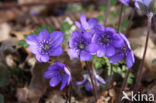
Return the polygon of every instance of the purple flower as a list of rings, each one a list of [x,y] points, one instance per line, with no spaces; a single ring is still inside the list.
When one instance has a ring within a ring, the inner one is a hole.
[[[59,62],[55,62],[55,64],[50,66],[48,69],[48,71],[44,73],[44,77],[47,79],[50,79],[50,86],[53,87],[57,86],[61,81],[62,83],[60,90],[64,90],[62,89],[67,85],[69,85],[71,79],[71,75],[70,72],[65,65],[65,64]]]
[[[98,44],[98,47],[97,56],[100,57],[106,56],[109,57],[114,55],[115,53],[115,48],[118,48],[123,46],[124,44],[124,42],[121,38],[116,32],[113,28],[109,27],[105,27],[107,28],[101,28],[101,31],[95,33],[94,37],[93,38],[93,44],[94,42],[97,46]]]
[[[58,56],[62,54],[62,47],[60,46],[63,40],[63,33],[59,31],[54,31],[53,33],[49,34],[50,33],[46,30],[42,30],[37,37],[37,35],[29,35],[26,39],[26,41],[29,45],[29,50],[36,55],[36,59],[40,62],[48,62],[49,60],[49,56]]]
[[[117,52],[115,53],[116,54],[111,57],[110,58],[110,63],[116,63],[120,61],[125,57],[126,57],[126,64],[128,68],[131,68],[133,65],[135,61],[134,54],[130,46],[128,39],[121,33],[119,35],[123,38],[124,42],[124,45],[118,49],[117,48]]]
[[[138,3],[139,2],[146,6],[146,7],[150,7],[149,6],[152,1],[153,0],[135,0],[135,6],[140,9],[141,9]]]
[[[84,85],[85,89],[88,91],[92,91],[93,88],[92,85],[90,78],[88,74],[84,74],[83,76],[84,78],[85,79],[79,82],[76,82],[76,85]],[[93,71],[93,75],[94,75],[96,79],[96,84],[98,88],[101,81],[102,84],[106,84],[106,82],[102,79],[104,78],[102,78],[98,75],[97,75],[95,71]]]
[[[80,31],[76,30],[72,33],[72,38],[70,39],[69,44],[70,50],[69,48],[68,53],[71,57],[76,58],[78,58],[80,55],[80,59],[83,61],[88,61],[92,58],[92,54],[95,54],[97,50],[97,46],[93,43],[91,43],[92,38],[91,34],[87,32],[81,33]]]
[[[75,21],[76,26],[82,31],[85,32],[83,31],[91,32],[89,33],[94,34],[95,30],[94,29],[98,23],[98,20],[95,18],[91,18],[87,23],[87,19],[85,15],[86,14],[82,14],[80,18],[81,25],[78,21]]]
[[[130,0],[120,0],[121,3],[127,6],[129,6]]]

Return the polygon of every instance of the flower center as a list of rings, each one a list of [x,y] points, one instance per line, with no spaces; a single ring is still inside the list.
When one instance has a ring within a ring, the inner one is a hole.
[[[61,71],[61,75],[64,75],[67,74],[63,71]]]
[[[127,51],[127,47],[125,46],[124,46],[121,48],[123,52],[126,52]]]
[[[84,44],[80,44],[79,47],[80,49],[84,49],[85,45],[84,47]]]
[[[108,38],[104,38],[103,40],[106,44],[109,40]]]
[[[89,32],[89,29],[86,29],[87,32]]]
[[[48,44],[47,46],[46,44],[44,47],[44,50],[48,50],[49,48]]]

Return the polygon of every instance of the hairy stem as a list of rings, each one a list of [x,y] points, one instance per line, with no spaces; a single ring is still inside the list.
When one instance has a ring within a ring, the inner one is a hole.
[[[148,42],[151,29],[151,22],[153,15],[153,13],[149,13],[148,17],[148,21],[147,32],[146,38],[144,51],[143,55],[143,59],[142,60],[139,68],[137,77],[135,86],[134,90],[135,94],[138,90],[139,89],[142,76],[143,72],[143,69],[145,58],[148,45]]]
[[[110,12],[111,0],[107,0],[107,7],[106,14],[104,22],[104,26],[108,25],[107,24],[107,20]]]
[[[88,71],[88,73],[90,77],[93,88],[94,98],[95,96],[95,101],[97,101],[97,95],[95,85],[94,83],[97,83],[95,82],[94,81],[92,71],[92,69],[90,65],[89,66],[89,62],[86,62],[86,67]]]
[[[120,28],[122,20],[122,13],[123,9],[123,5],[122,3],[120,10],[119,21],[118,19],[119,23],[118,21],[118,27],[117,32],[119,33],[120,32]]]
[[[117,103],[120,103],[121,102],[122,92],[123,91],[124,91],[127,85],[127,81],[130,73],[130,69],[129,68],[126,72],[126,77],[125,75],[124,81],[122,85],[122,88],[121,88],[119,96],[118,101]]]
[[[69,86],[69,103],[71,103],[72,90],[72,81]]]

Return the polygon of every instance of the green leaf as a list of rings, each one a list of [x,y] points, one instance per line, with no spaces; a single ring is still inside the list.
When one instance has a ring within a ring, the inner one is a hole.
[[[95,9],[95,5],[93,4],[91,5],[89,5],[88,10],[91,10]]]
[[[125,73],[123,71],[121,74],[122,78],[125,78]]]
[[[104,21],[105,17],[105,15],[100,15],[97,17],[99,22]]]
[[[129,78],[128,79],[128,84],[132,84],[133,82],[133,80]]]
[[[95,67],[97,68],[101,68],[105,63],[105,61],[100,58],[96,58]],[[94,58],[95,58],[95,57],[94,56]]]
[[[101,68],[102,66],[102,64],[98,62],[95,63],[95,68]]]
[[[112,0],[111,2],[111,6],[113,6],[117,4],[117,0]]]
[[[4,103],[4,98],[2,94],[0,94],[0,103]]]
[[[28,34],[24,35],[24,38],[27,38],[28,35],[26,35]]]
[[[155,58],[152,62],[152,63],[156,63],[156,59]]]
[[[77,11],[84,10],[84,9],[81,3],[74,3],[76,4],[69,5],[66,10],[69,11]]]
[[[133,82],[134,75],[131,73],[130,72],[128,79],[128,84],[132,84]]]
[[[70,30],[71,26],[68,22],[64,22],[61,27],[61,31],[64,33]]]
[[[115,72],[116,74],[117,70],[114,66],[113,68],[113,72]]]
[[[99,6],[98,9],[100,11],[106,11],[107,7],[108,6],[101,5],[103,6]]]
[[[24,46],[26,43],[26,41],[24,40],[20,40],[18,44],[20,46]]]
[[[48,26],[47,29],[49,33],[53,33],[51,32],[55,31],[55,28],[51,27],[53,26]]]
[[[120,13],[120,8],[119,8],[114,12],[112,12],[110,13],[111,17],[117,17]]]

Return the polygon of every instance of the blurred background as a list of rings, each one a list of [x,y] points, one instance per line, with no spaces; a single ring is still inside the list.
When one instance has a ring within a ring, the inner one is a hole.
[[[74,21],[77,20],[79,21],[79,18],[82,13],[85,13],[88,19],[95,17],[97,18],[100,24],[104,25],[104,21],[106,16],[107,4],[108,0],[0,0],[0,103],[67,103],[67,99],[71,96],[68,95],[68,88],[64,89],[63,91],[59,91],[59,87],[54,88],[50,87],[47,80],[43,78],[43,74],[47,69],[49,65],[55,61],[59,61],[64,62],[69,65],[72,71],[73,79],[73,83],[72,94],[71,99],[72,103],[93,103],[94,98],[92,92],[88,92],[81,86],[78,87],[74,85],[74,81],[79,81],[83,80],[82,73],[86,65],[78,59],[70,60],[69,56],[65,53],[59,57],[53,57],[53,60],[48,63],[38,63],[35,58],[35,57],[27,48],[28,46],[24,40],[28,34],[38,34],[41,30],[46,29],[50,32],[57,30],[61,30],[64,34],[64,41],[62,45],[66,52],[68,48],[68,41],[71,36],[71,34],[76,28]],[[125,90],[130,91],[134,87],[135,79],[137,72],[143,53],[146,36],[147,20],[147,16],[142,14],[140,11],[135,8],[127,7],[124,6],[120,31],[126,35],[130,41],[135,54],[136,62],[131,71],[131,73],[128,79],[128,86]],[[110,65],[107,58],[103,60],[96,58],[92,62],[93,68],[97,70],[97,73],[108,83],[105,85],[101,85],[98,94],[98,99],[97,103],[114,103],[118,97],[120,89],[121,89],[122,81],[125,76],[125,72],[126,68],[122,63],[115,64],[113,70],[113,75],[110,75]],[[144,68],[141,88],[143,93],[156,93],[156,16],[154,16],[152,20],[152,30],[150,33],[150,37],[148,46],[148,50],[146,56]],[[117,29],[118,25],[118,20],[120,12],[121,3],[117,0],[111,0],[110,10],[106,25]]]

